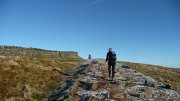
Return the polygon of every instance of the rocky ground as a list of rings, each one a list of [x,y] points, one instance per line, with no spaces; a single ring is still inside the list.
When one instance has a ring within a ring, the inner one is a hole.
[[[70,76],[67,80],[61,82],[61,87],[57,87],[54,91],[50,93],[48,100],[51,101],[59,101],[63,100],[68,101],[180,101],[180,92],[170,89],[169,89],[168,85],[166,85],[160,82],[158,82],[152,78],[144,75],[134,70],[122,65],[123,64],[117,64],[116,69],[116,73],[114,82],[113,80],[112,82],[108,76],[108,68],[105,62],[105,60],[101,59],[95,59],[93,60],[88,60],[87,63],[83,64],[81,68],[74,74]]]

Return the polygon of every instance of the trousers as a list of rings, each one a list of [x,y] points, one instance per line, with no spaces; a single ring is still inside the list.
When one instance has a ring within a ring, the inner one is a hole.
[[[115,72],[115,64],[113,63],[108,63],[108,65],[109,77],[110,77],[114,78]]]

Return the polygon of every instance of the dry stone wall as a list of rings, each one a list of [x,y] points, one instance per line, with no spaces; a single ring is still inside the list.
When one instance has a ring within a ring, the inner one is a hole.
[[[0,55],[7,56],[22,56],[35,57],[50,58],[56,58],[71,57],[79,57],[78,54],[78,52],[70,51],[57,51],[47,50],[35,48],[28,48],[13,46],[0,46]]]

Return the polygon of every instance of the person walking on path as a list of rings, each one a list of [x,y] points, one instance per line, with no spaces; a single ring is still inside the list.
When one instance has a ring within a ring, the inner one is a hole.
[[[113,81],[115,73],[116,57],[116,55],[115,51],[112,51],[112,48],[109,48],[106,58],[106,62],[108,62],[108,68],[109,76],[111,79]]]

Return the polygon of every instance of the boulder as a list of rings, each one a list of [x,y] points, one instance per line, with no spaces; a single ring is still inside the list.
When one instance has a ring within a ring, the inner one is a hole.
[[[93,84],[91,89],[93,90],[97,90],[97,89],[99,85],[98,81],[97,83],[95,83]]]
[[[152,93],[150,92],[144,92],[140,94],[140,98],[146,100],[154,98],[153,97]]]

